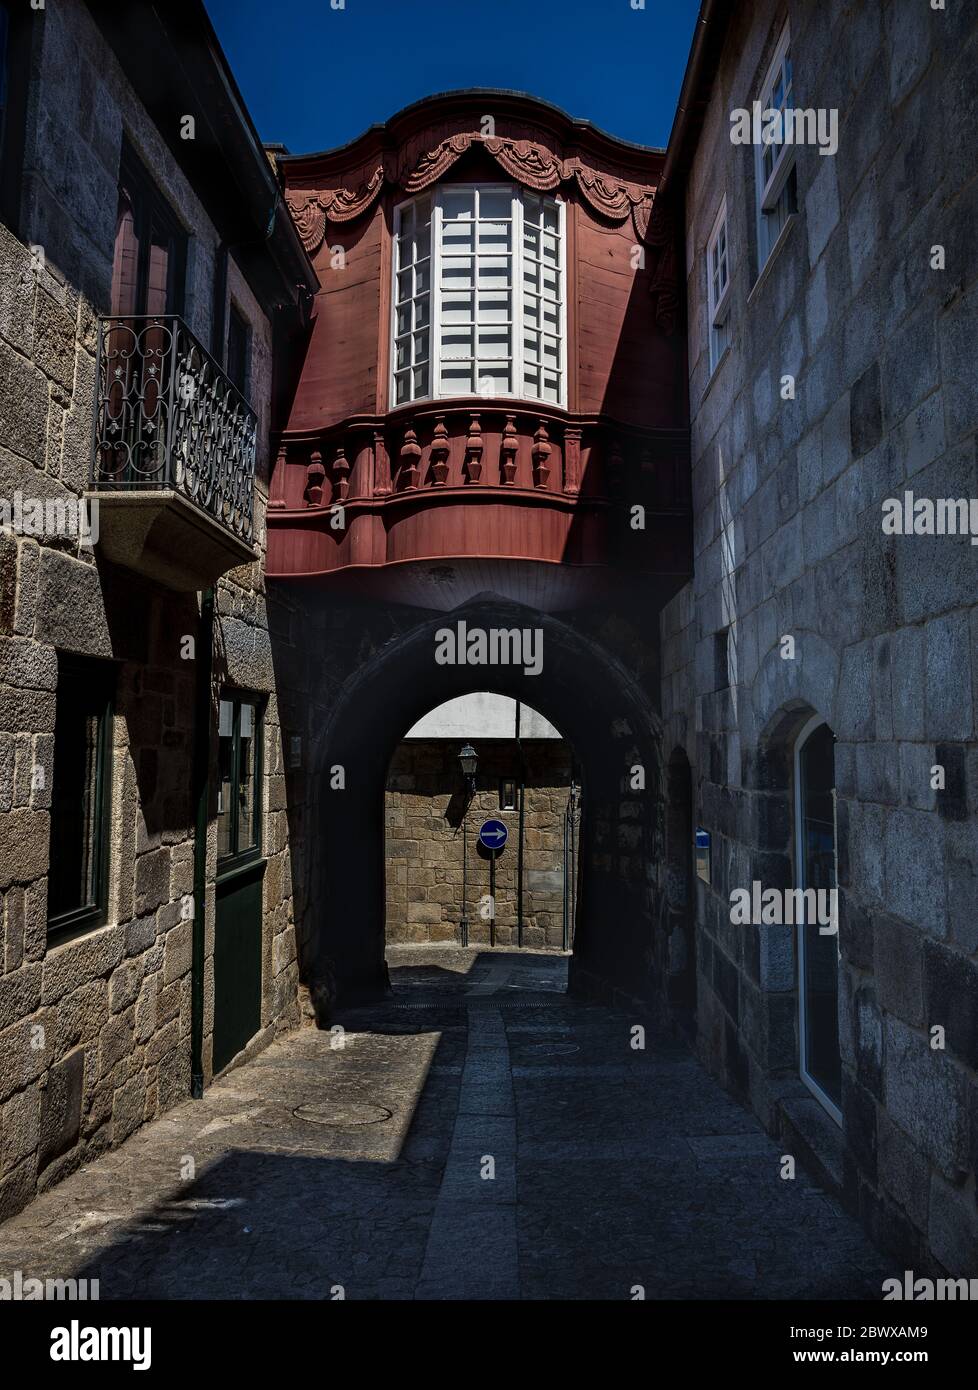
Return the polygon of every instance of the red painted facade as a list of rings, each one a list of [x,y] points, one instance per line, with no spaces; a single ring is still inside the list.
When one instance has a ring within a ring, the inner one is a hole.
[[[268,575],[322,577],[374,570],[370,590],[393,597],[411,588],[400,568],[443,561],[522,560],[576,567],[620,567],[679,577],[689,572],[689,485],[685,347],[673,216],[655,200],[663,154],[623,143],[532,99],[483,91],[436,98],[412,107],[340,150],[279,160],[288,203],[321,283],[297,391],[278,447],[269,508]],[[396,206],[426,189],[451,184],[514,184],[565,203],[566,407],[484,395],[432,399],[391,407],[392,263]],[[641,503],[648,510],[644,533],[627,525],[627,509]],[[389,584],[376,573],[391,568]]]

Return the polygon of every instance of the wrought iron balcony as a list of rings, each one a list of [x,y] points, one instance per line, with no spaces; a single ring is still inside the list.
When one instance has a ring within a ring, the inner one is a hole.
[[[92,490],[99,503],[99,542],[107,557],[177,590],[204,588],[229,569],[256,559],[252,545],[257,416],[223,371],[177,315],[100,319],[92,460]]]

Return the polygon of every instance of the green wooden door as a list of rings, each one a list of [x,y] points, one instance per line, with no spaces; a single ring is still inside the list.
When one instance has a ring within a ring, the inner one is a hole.
[[[213,1070],[216,1075],[259,1031],[261,1020],[262,944],[262,884],[265,862],[260,860],[219,877],[216,888],[216,923],[214,965],[215,978]]]

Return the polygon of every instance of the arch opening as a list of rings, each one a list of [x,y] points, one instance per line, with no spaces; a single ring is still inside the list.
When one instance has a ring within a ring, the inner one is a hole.
[[[390,762],[385,793],[386,944],[485,946],[568,951],[572,948],[577,897],[578,831],[581,801],[580,775],[574,749],[547,718],[519,699],[485,690],[444,701],[413,724],[397,747]]]
[[[470,628],[532,627],[539,632],[543,660],[531,672],[516,664],[497,664],[491,671],[491,692],[537,710],[572,747],[581,793],[579,800],[570,988],[577,994],[656,1001],[654,934],[661,915],[664,822],[658,717],[640,686],[600,644],[558,619],[490,596],[453,613],[449,621],[464,617]],[[307,810],[307,841],[314,845],[295,887],[305,925],[300,964],[321,1023],[336,1005],[380,996],[389,988],[384,953],[387,900],[385,871],[385,802],[390,764],[406,733],[430,711],[453,699],[487,691],[486,666],[434,661],[435,644],[447,621],[438,614],[383,646],[345,683],[317,740]]]

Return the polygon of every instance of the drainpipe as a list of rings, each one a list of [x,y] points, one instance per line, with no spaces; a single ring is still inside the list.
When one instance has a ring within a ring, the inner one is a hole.
[[[200,595],[200,615],[197,652],[194,730],[193,787],[196,804],[196,820],[194,844],[191,1031],[191,1096],[196,1099],[202,1098],[204,1089],[203,1062],[204,967],[205,949],[205,909],[207,874],[207,838],[209,814],[209,786],[211,695],[213,654],[214,588],[209,588]]]

